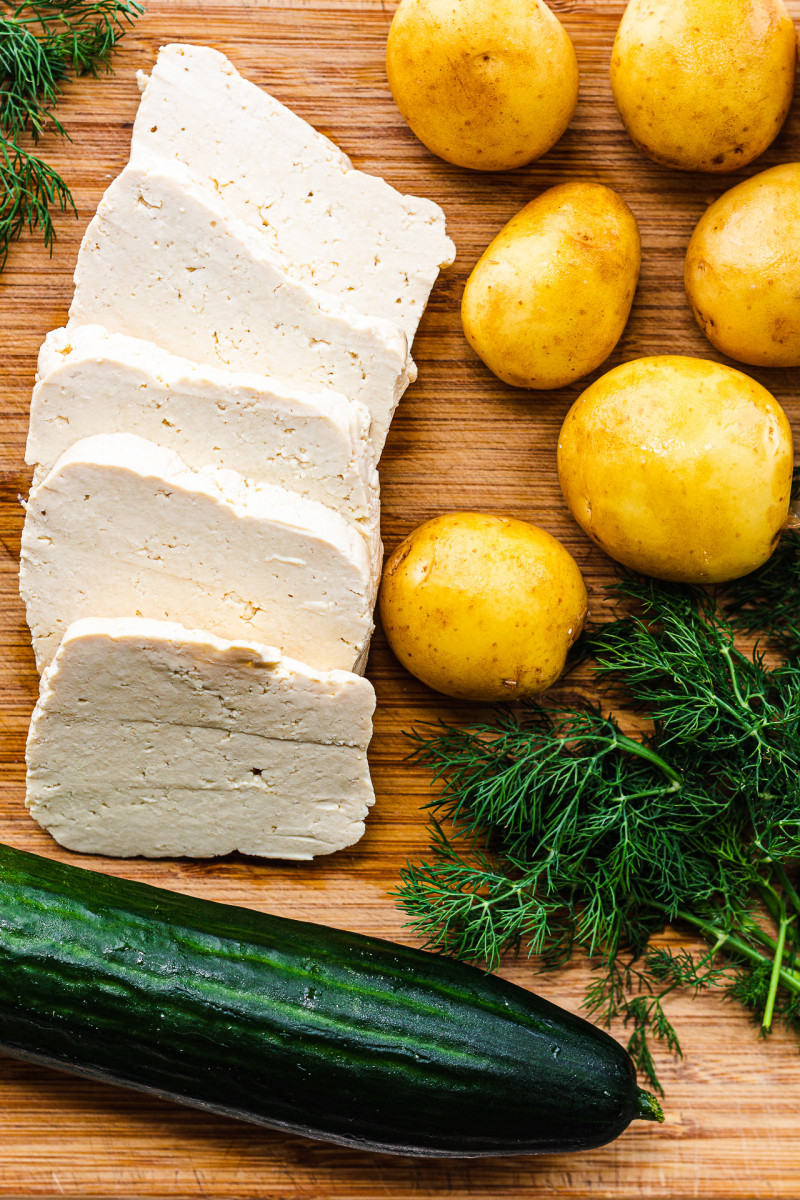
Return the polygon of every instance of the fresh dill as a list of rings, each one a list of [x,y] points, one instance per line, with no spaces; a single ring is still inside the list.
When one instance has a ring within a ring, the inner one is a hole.
[[[23,144],[27,138],[35,146],[47,130],[69,140],[68,132],[54,113],[65,83],[71,75],[97,75],[101,69],[110,70],[108,59],[126,29],[144,10],[136,0],[60,0],[59,4],[34,2],[0,7],[0,270],[5,264],[11,243],[26,229],[32,233],[38,229],[46,246],[52,250],[55,234],[51,213],[55,210],[76,212],[70,189],[61,176],[39,156]]]
[[[780,592],[781,605],[774,604],[773,579],[798,571],[798,547],[790,540],[781,560],[726,595],[748,597],[733,613],[699,590],[627,576],[616,587],[625,612],[589,634],[586,641],[595,678],[607,697],[612,694],[649,721],[647,734],[630,738],[616,719],[599,708],[526,704],[499,712],[495,721],[464,728],[443,725],[414,734],[416,758],[429,766],[441,789],[431,801],[431,846],[424,861],[406,864],[396,896],[417,932],[433,947],[496,968],[502,953],[525,948],[548,968],[562,963],[580,948],[597,968],[584,1002],[590,1014],[606,1022],[619,1017],[630,1027],[630,1053],[652,1086],[659,1088],[652,1040],[679,1054],[680,1044],[664,1003],[672,991],[719,989],[746,1005],[766,1031],[779,1019],[800,1035],[800,897],[790,878],[800,851],[800,661],[792,655],[770,670],[759,648],[746,655],[734,643],[744,613],[759,613],[759,632],[787,646],[800,622],[799,591]],[[670,923],[688,926],[708,944],[703,954],[652,947],[651,937]]]

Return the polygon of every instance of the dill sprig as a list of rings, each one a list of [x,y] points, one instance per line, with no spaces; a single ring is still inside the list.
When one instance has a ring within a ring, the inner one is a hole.
[[[630,1027],[629,1048],[641,1072],[658,1088],[652,1041],[680,1054],[680,1044],[664,1003],[674,990],[722,989],[754,1013],[765,1031],[780,1019],[800,1034],[800,897],[789,876],[800,853],[800,663],[790,659],[770,671],[758,647],[748,655],[735,646],[736,620],[706,592],[630,576],[616,586],[623,613],[587,636],[586,643],[598,685],[650,720],[646,735],[629,737],[615,717],[598,708],[527,703],[499,711],[495,721],[462,728],[444,725],[413,733],[415,758],[429,766],[440,789],[431,801],[431,846],[423,862],[406,863],[396,895],[412,926],[431,947],[496,967],[503,952],[524,948],[549,968],[565,962],[577,948],[590,956],[596,971],[584,1001],[589,1012],[606,1023],[618,1017]],[[671,922],[687,925],[708,944],[700,955],[652,946],[649,940]]]
[[[628,578],[617,584],[618,595],[639,605],[643,615],[624,617],[599,630],[591,639],[599,679],[618,680],[636,707],[646,711],[654,724],[658,745],[686,779],[696,778],[710,797],[736,797],[734,808],[749,825],[757,842],[782,855],[800,848],[800,668],[790,662],[770,672],[757,648],[749,657],[736,648],[734,627],[709,594],[696,590],[665,585],[651,580]]]
[[[76,211],[71,192],[62,177],[40,157],[23,147],[23,139],[28,136],[35,146],[46,130],[69,140],[69,134],[54,112],[62,93],[64,83],[72,75],[96,75],[102,70],[110,70],[109,57],[127,28],[144,9],[134,0],[62,0],[58,3],[27,3],[10,6],[0,18],[0,219],[0,270],[5,263],[11,243],[26,229],[32,232],[38,229],[51,252],[55,236],[51,211]]]
[[[59,174],[36,156],[23,150],[15,143],[0,137],[0,271],[5,264],[10,245],[27,228],[31,233],[39,227],[46,247],[52,249],[55,233],[50,210],[56,208],[62,212],[75,209],[70,191]]]

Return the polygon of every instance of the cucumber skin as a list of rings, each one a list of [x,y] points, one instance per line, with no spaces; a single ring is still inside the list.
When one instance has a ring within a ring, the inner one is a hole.
[[[560,1152],[593,1148],[614,1139],[641,1111],[633,1066],[625,1050],[606,1033],[519,987],[449,959],[375,939],[190,897],[111,877],[0,846],[0,1045],[7,1053],[284,1130],[367,1150],[414,1155],[456,1157]]]

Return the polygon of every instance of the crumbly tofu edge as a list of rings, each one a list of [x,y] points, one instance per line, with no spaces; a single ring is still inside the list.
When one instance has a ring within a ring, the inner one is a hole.
[[[133,130],[130,160],[147,164],[152,153],[177,159],[216,188],[234,210],[254,228],[267,230],[291,271],[345,297],[364,312],[378,313],[402,325],[411,342],[439,270],[452,264],[456,250],[446,231],[444,212],[433,201],[400,193],[383,179],[357,170],[341,149],[263,89],[241,75],[227,58],[213,48],[188,44],[163,45],[151,73],[137,74],[142,97]],[[238,134],[246,145],[257,144],[270,148],[262,157],[230,154]]]
[[[306,859],[350,846],[363,835],[365,814],[374,800],[366,756],[376,698],[368,681],[344,671],[320,672],[258,643],[226,640],[172,623],[131,618],[93,618],[71,624],[43,678],[26,748],[28,775],[27,804],[33,817],[70,849],[123,856],[207,855],[237,850],[262,856]],[[196,752],[200,773],[197,783],[192,753],[185,769],[180,764],[187,748]],[[90,701],[94,688],[102,693],[102,705]],[[109,757],[118,756],[116,779]]]
[[[379,530],[379,482],[369,437],[369,414],[364,405],[333,392],[312,394],[291,392],[275,381],[253,374],[202,366],[166,352],[154,344],[94,326],[75,326],[51,331],[40,349],[37,378],[32,399],[26,461],[35,468],[33,487],[39,484],[67,448],[88,435],[131,432],[171,448],[193,469],[221,465],[233,455],[232,468],[256,483],[274,483],[336,508],[372,542]],[[280,441],[282,427],[290,432]]]

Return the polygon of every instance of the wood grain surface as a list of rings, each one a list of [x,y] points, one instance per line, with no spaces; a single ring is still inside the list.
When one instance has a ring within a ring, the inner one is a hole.
[[[460,330],[459,303],[464,281],[484,246],[510,216],[543,188],[568,179],[597,180],[620,190],[641,223],[644,253],[641,281],[628,328],[607,366],[645,354],[682,352],[719,359],[695,327],[681,289],[683,252],[694,224],[708,203],[741,177],[800,155],[800,98],[777,142],[757,164],[730,178],[681,174],[652,165],[629,144],[611,100],[606,67],[622,4],[600,0],[553,1],[575,43],[581,70],[581,101],[568,133],[542,161],[509,175],[476,175],[442,163],[427,153],[402,123],[385,84],[383,52],[393,6],[377,0],[196,0],[159,0],[126,39],[113,76],[69,85],[61,113],[74,144],[43,144],[74,189],[80,219],[58,219],[59,240],[52,259],[31,240],[14,247],[0,282],[0,839],[15,846],[198,895],[411,941],[388,893],[406,856],[424,849],[427,776],[405,761],[404,729],[439,716],[466,720],[475,710],[449,705],[399,669],[378,630],[367,670],[379,695],[371,762],[378,798],[364,840],[350,851],[310,865],[277,865],[239,857],[202,862],[87,859],[61,851],[28,817],[23,804],[24,742],[38,683],[16,582],[23,496],[28,483],[23,452],[37,349],[45,333],[65,320],[79,239],[104,189],[126,161],[137,98],[135,71],[149,68],[161,43],[180,40],[209,43],[343,147],[359,167],[443,205],[459,257],[436,287],[413,349],[420,376],[402,402],[382,463],[383,525],[387,550],[421,521],[445,510],[482,509],[531,519],[563,540],[587,577],[595,611],[601,606],[611,566],[570,521],[559,494],[554,453],[559,425],[582,384],[552,394],[515,392],[492,377],[470,351]],[[428,1162],[350,1152],[250,1127],[0,1058],[0,1193],[1,1197],[257,1198],[261,1200],[429,1197],[710,1198],[800,1197],[800,1054],[782,1032],[763,1042],[736,1007],[704,997],[671,1004],[686,1054],[680,1062],[661,1056],[668,1119],[661,1129],[639,1122],[608,1148],[573,1156],[456,1162]],[[577,1009],[587,974],[581,965],[540,979],[533,963],[507,962],[504,975]],[[796,371],[752,371],[782,401],[795,424],[800,416]],[[789,4],[800,21],[800,0]]]

